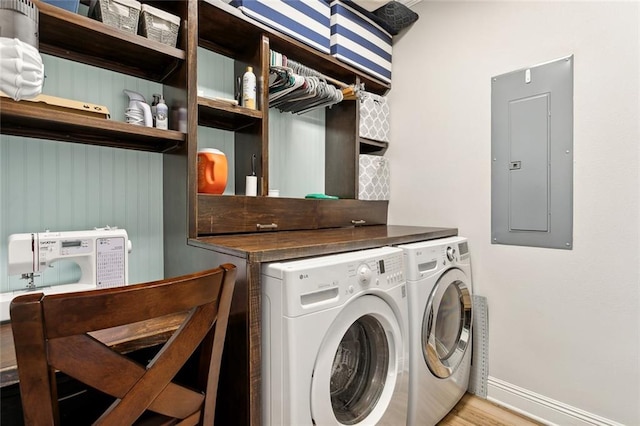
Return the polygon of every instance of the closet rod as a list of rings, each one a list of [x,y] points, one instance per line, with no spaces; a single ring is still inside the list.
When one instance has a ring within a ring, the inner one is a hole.
[[[316,75],[314,76],[321,78],[342,88],[349,88],[354,86],[350,85],[338,80],[331,77],[325,75],[317,71],[298,62],[287,58],[287,65],[291,65],[296,66],[309,71],[311,73]]]

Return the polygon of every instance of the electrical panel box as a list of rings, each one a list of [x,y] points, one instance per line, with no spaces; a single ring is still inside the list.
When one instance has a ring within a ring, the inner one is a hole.
[[[493,77],[491,97],[492,163],[492,243],[566,249],[572,249],[573,207],[573,55],[550,62]]]

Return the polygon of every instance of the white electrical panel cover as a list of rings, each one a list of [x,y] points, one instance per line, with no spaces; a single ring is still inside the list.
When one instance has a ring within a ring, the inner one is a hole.
[[[553,61],[493,77],[491,98],[492,160],[492,243],[566,249],[572,249],[573,181],[573,55]]]

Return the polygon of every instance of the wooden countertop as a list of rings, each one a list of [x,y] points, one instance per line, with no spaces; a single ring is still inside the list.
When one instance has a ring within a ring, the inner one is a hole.
[[[198,238],[189,240],[189,244],[243,258],[250,262],[267,262],[330,254],[435,239],[457,235],[457,228],[424,227],[412,226],[377,225],[369,226],[299,231],[261,232],[261,233],[225,235]]]

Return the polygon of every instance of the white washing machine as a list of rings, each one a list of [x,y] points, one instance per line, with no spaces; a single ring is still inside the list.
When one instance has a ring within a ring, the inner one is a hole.
[[[384,425],[397,426],[406,425],[408,402],[408,309],[402,250],[391,247],[378,248],[301,260],[262,265],[262,423],[267,426]]]
[[[409,305],[410,353],[410,372],[408,426],[424,426],[435,425],[452,409],[466,392],[469,380],[472,342],[472,282],[470,256],[466,237],[452,237],[398,246],[404,250]]]

